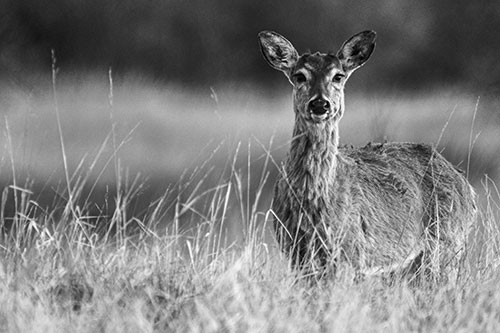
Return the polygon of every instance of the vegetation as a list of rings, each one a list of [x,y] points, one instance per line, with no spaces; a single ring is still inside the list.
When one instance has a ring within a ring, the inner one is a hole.
[[[113,83],[112,75],[100,77],[61,77],[29,95],[18,91],[2,90],[4,142],[0,167],[3,189],[0,204],[1,239],[0,280],[0,330],[12,332],[62,331],[87,332],[117,332],[190,331],[194,332],[291,331],[499,331],[500,295],[497,286],[499,260],[498,193],[490,177],[479,186],[480,173],[487,171],[494,177],[495,163],[491,137],[497,137],[496,127],[489,127],[481,108],[464,95],[439,93],[426,98],[352,98],[341,129],[344,140],[360,145],[370,139],[392,139],[423,140],[438,143],[450,159],[466,161],[462,165],[483,195],[483,211],[468,244],[468,261],[459,279],[440,284],[431,281],[416,285],[371,279],[356,282],[347,274],[317,282],[294,269],[278,249],[270,230],[270,199],[278,165],[287,149],[292,119],[287,95],[269,100],[253,91],[188,92],[149,84]],[[470,146],[471,163],[467,163],[467,150]],[[471,116],[476,111],[477,118],[471,126]],[[141,171],[151,178],[134,176]],[[244,111],[236,115],[230,111],[236,108]],[[484,132],[476,139],[478,127]],[[267,142],[274,131],[274,142]]]
[[[496,63],[499,46],[497,4],[490,1],[429,1],[334,2],[330,1],[271,3],[260,1],[70,1],[0,0],[0,129],[0,332],[178,332],[473,331],[496,332],[500,330],[499,192],[494,184],[499,178],[498,120],[496,98],[479,100],[462,90],[468,88],[493,92],[500,76]],[[370,141],[422,141],[434,143],[447,159],[460,165],[481,195],[481,216],[468,240],[467,259],[458,278],[439,283],[427,280],[417,284],[373,278],[355,281],[347,272],[318,281],[291,267],[270,233],[272,187],[289,144],[293,119],[289,94],[271,85],[282,78],[268,70],[257,51],[256,33],[269,28],[293,37],[299,48],[328,49],[359,30],[372,29],[379,31],[378,55],[354,85],[383,95],[350,95],[341,129],[343,143],[363,145]],[[422,95],[404,93],[402,88],[434,89],[442,83],[463,87],[458,91],[437,89]],[[63,71],[56,79],[55,55]],[[52,81],[47,70],[52,62]]]
[[[16,214],[9,229],[4,226],[10,221],[2,216],[3,223],[0,292],[0,323],[3,331],[16,332],[58,331],[91,332],[151,332],[155,331],[204,332],[378,331],[497,331],[500,326],[500,296],[496,282],[499,276],[498,257],[500,234],[494,215],[498,210],[497,203],[488,198],[488,204],[470,238],[469,261],[458,279],[443,284],[425,283],[410,286],[403,281],[389,283],[376,279],[354,282],[352,277],[340,275],[333,279],[318,281],[312,280],[299,271],[292,270],[286,258],[282,256],[265,232],[269,214],[256,209],[266,176],[245,175],[231,162],[217,183],[206,190],[202,190],[210,164],[204,165],[189,177],[184,192],[174,200],[174,216],[169,224],[159,225],[167,201],[163,195],[142,220],[127,214],[127,206],[142,182],[130,187],[122,180],[122,190],[115,193],[116,208],[111,216],[89,217],[85,208],[73,205],[85,183],[76,180],[85,178],[85,173],[75,174],[68,192],[50,209],[41,211],[29,190],[13,185],[5,189],[3,199],[11,191],[17,195]],[[261,180],[255,196],[248,197],[243,184],[251,181],[250,177]],[[241,229],[240,241],[230,241],[226,224],[238,224]],[[182,228],[183,222],[193,218],[198,223],[191,229]]]

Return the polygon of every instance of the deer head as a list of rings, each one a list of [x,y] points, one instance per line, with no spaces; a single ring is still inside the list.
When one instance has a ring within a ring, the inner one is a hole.
[[[374,50],[376,33],[372,31],[364,31],[353,36],[345,42],[337,53],[325,53],[304,54],[300,56],[292,44],[285,38],[277,33],[270,31],[259,32],[259,40],[262,52],[270,66],[283,72],[293,86],[294,109],[297,117],[309,127],[314,126],[319,126],[330,121],[337,122],[342,117],[344,110],[344,85],[351,74],[366,62]]]

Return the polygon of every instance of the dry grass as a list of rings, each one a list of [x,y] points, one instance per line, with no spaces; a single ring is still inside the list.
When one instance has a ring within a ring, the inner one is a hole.
[[[194,97],[169,90],[116,84],[111,104],[105,77],[101,85],[94,85],[83,79],[81,87],[59,83],[57,93],[65,151],[61,151],[53,100],[41,91],[28,96],[23,93],[9,93],[9,105],[5,104],[5,142],[0,168],[6,185],[1,200],[0,331],[17,332],[151,332],[155,331],[210,332],[441,331],[498,331],[500,327],[499,256],[498,193],[492,180],[486,179],[482,184],[484,205],[480,220],[470,238],[468,262],[458,281],[437,285],[431,283],[411,287],[403,281],[388,284],[375,278],[354,283],[348,276],[339,276],[334,280],[311,282],[300,271],[293,271],[269,234],[269,197],[277,162],[282,158],[293,119],[287,100],[269,101],[260,96],[242,92],[210,99],[209,93]],[[440,142],[454,157],[465,162],[475,100],[457,100],[454,96],[402,102],[397,99],[357,99],[350,105],[341,129],[343,141],[363,144],[366,140],[389,135],[388,139],[419,139],[425,134],[431,143],[437,141],[452,109],[458,105]],[[498,148],[487,142],[498,129],[481,123],[480,116],[476,126],[484,132],[475,142],[474,149],[481,152],[480,164],[471,163],[471,173],[481,168],[496,169],[485,162]],[[163,171],[176,181],[171,185],[159,183],[160,193],[138,210],[134,206],[153,185],[151,180],[130,176],[141,170],[148,175]],[[38,193],[40,183],[51,190],[50,201]],[[395,110],[386,123],[386,113],[368,111],[374,104],[376,110]],[[101,199],[95,192],[101,182],[108,186]],[[62,167],[62,154],[69,160],[66,170]],[[236,108],[244,110],[238,116],[229,111]],[[251,136],[251,144],[236,144]],[[274,133],[275,142],[269,147],[269,138]],[[214,150],[222,138],[227,143]],[[423,118],[428,122],[410,126]],[[349,115],[349,109],[361,110]],[[212,137],[215,144],[206,144]]]
[[[437,285],[432,282],[413,287],[400,280],[390,284],[375,278],[355,283],[349,276],[339,276],[334,280],[313,282],[298,271],[293,271],[274,243],[266,238],[266,211],[252,211],[256,198],[248,198],[243,187],[247,176],[229,167],[227,172],[211,191],[185,192],[184,199],[177,196],[173,221],[165,228],[158,225],[154,211],[140,219],[126,216],[125,208],[134,188],[116,194],[114,199],[122,203],[111,217],[93,220],[77,207],[68,207],[69,202],[62,199],[52,210],[41,213],[27,190],[12,187],[7,190],[19,194],[18,211],[11,227],[3,232],[0,289],[0,323],[3,331],[16,332],[58,331],[91,332],[151,332],[155,331],[204,332],[238,332],[413,331],[497,331],[500,327],[500,296],[496,282],[500,274],[498,257],[500,234],[492,213],[499,211],[491,199],[469,243],[470,260],[458,281]],[[239,224],[243,235],[236,244],[229,240],[223,224]],[[179,232],[179,226],[187,215],[195,216],[199,223],[192,229]],[[162,212],[163,202],[155,206]],[[99,223],[107,223],[105,228],[100,228]]]

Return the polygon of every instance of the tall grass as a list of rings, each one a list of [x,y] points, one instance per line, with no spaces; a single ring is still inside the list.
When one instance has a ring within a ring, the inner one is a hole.
[[[96,151],[93,157],[87,156],[75,164],[65,163],[65,182],[51,189],[53,196],[49,205],[41,204],[30,179],[22,179],[17,169],[15,136],[6,117],[6,160],[11,167],[12,181],[3,190],[0,202],[0,332],[156,332],[167,331],[190,332],[296,332],[373,331],[393,332],[410,331],[498,331],[500,327],[500,292],[498,288],[500,239],[498,190],[493,179],[483,177],[483,208],[468,243],[468,261],[458,281],[412,285],[403,280],[391,283],[377,278],[355,281],[347,275],[313,282],[301,271],[292,270],[288,259],[280,252],[270,231],[272,216],[269,201],[277,162],[273,157],[280,144],[262,144],[258,138],[234,145],[222,144],[210,149],[175,181],[138,211],[133,207],[152,181],[126,170],[119,154],[130,141],[130,132],[119,132],[113,122],[116,107],[110,74],[107,114],[113,125],[100,145],[91,148]],[[112,166],[115,186],[110,186],[101,201],[93,194],[108,165]],[[59,146],[59,161],[69,157],[68,146]],[[61,140],[65,140],[64,123],[61,119]],[[6,208],[14,200],[13,214]],[[221,163],[220,154],[227,156]]]
[[[12,185],[3,191],[2,202],[13,192],[17,197],[16,214],[10,219],[2,215],[0,283],[0,328],[10,332],[63,331],[86,332],[148,332],[159,331],[200,332],[385,331],[497,331],[500,326],[500,293],[498,289],[500,232],[496,220],[500,208],[492,195],[498,190],[488,178],[484,182],[487,202],[469,245],[470,261],[459,283],[411,286],[402,281],[390,284],[378,279],[354,281],[345,277],[315,282],[292,270],[287,259],[276,248],[274,241],[267,236],[266,230],[270,215],[268,210],[258,208],[269,169],[273,162],[265,147],[262,156],[248,157],[246,169],[237,168],[237,148],[233,157],[217,175],[210,160],[187,173],[177,185],[159,198],[141,218],[127,214],[127,205],[145,183],[139,179],[125,180],[112,199],[118,203],[111,216],[88,216],[86,206],[66,207],[79,201],[87,174],[93,170],[82,166],[69,175],[73,202],[64,186],[52,208],[43,210],[37,204],[30,189]],[[267,160],[259,171],[252,170],[252,163],[260,158]],[[255,181],[259,184],[254,194],[248,190],[248,184]],[[240,237],[234,237],[230,228],[241,229]]]

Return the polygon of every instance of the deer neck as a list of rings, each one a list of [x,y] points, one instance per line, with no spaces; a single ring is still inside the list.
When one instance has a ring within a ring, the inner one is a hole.
[[[297,114],[293,135],[290,152],[287,163],[287,175],[291,184],[304,202],[308,202],[312,209],[319,209],[330,200],[332,186],[331,185],[335,178],[336,173],[339,138],[338,121],[332,120],[317,124],[308,123]]]

